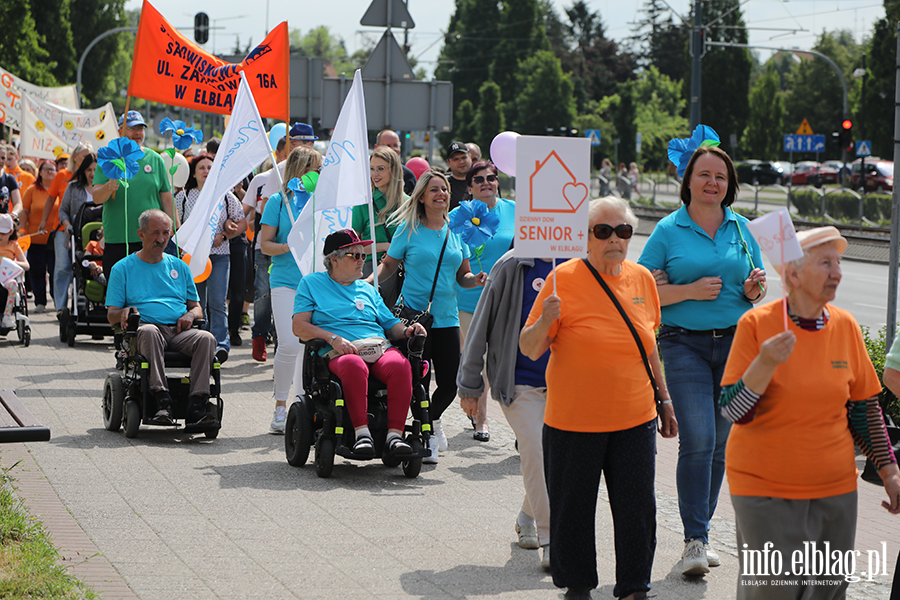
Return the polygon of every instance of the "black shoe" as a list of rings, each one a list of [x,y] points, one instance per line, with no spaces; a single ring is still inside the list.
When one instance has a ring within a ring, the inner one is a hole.
[[[490,440],[490,433],[486,431],[477,431],[472,435],[474,440],[482,442],[486,442]]]
[[[202,425],[211,424],[216,422],[216,417],[211,413],[205,410],[209,399],[207,395],[198,395],[196,396],[191,396],[188,401],[186,424],[188,426]]]
[[[357,439],[352,449],[353,453],[362,456],[374,456],[375,454],[374,442],[371,436],[365,435],[360,435]]]
[[[564,598],[568,600],[591,600],[591,588],[584,588],[578,589],[572,588],[568,588],[565,594]]]
[[[224,348],[220,348],[216,351],[215,356],[216,360],[221,364],[225,363],[228,359],[228,351]]]
[[[160,390],[154,393],[154,397],[158,406],[158,410],[151,420],[152,423],[162,425],[168,425],[170,426],[175,424],[172,418],[171,407],[172,400],[168,390]]]
[[[231,334],[230,337],[230,343],[232,347],[237,347],[242,346],[242,340],[239,334]]]
[[[399,437],[393,437],[387,442],[386,446],[389,453],[398,456],[405,456],[413,453],[412,447],[401,438]]]

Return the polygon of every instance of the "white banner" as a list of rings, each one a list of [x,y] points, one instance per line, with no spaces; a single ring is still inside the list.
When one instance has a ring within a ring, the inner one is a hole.
[[[21,97],[23,118],[21,130],[20,155],[42,158],[54,159],[62,153],[71,151],[80,143],[90,143],[96,147],[101,147],[118,136],[116,118],[111,102],[96,110],[86,110],[70,109],[46,102],[25,93]]]
[[[200,275],[205,269],[221,213],[225,208],[224,195],[231,190],[248,174],[256,168],[272,153],[263,123],[243,72],[233,110],[209,175],[189,216],[178,231],[178,243],[185,252],[191,255],[190,266],[194,277]]]
[[[580,258],[586,256],[587,246],[591,146],[589,138],[573,138],[538,136],[519,136],[516,140],[516,173],[515,256],[545,258]]]
[[[372,203],[365,106],[361,73],[357,69],[351,88],[342,108],[323,162],[323,167],[313,196],[307,203],[294,224],[288,238],[288,244],[302,274],[306,275],[320,269],[325,237],[334,231],[351,227],[350,214],[353,206]]]
[[[79,104],[75,85],[56,87],[42,87],[26,82],[0,67],[0,123],[17,130],[22,130],[21,117],[22,105],[21,98],[23,93],[29,93],[34,97],[47,102],[70,109],[79,109]]]

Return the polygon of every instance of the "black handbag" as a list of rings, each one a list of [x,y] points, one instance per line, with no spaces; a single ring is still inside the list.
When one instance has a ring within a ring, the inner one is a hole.
[[[634,326],[613,292],[587,259],[582,259],[587,267],[603,288],[615,306],[627,325],[633,336],[637,345],[641,355],[654,392],[654,398],[658,413],[661,402],[659,395],[659,390],[652,372],[646,352]]]
[[[405,305],[402,294],[398,299],[391,311],[398,318],[408,327],[416,323],[423,325],[429,331],[433,323],[434,318],[430,311],[431,306],[435,292],[437,280],[440,268],[450,234],[449,230],[442,246],[427,307],[423,311],[418,311]]]

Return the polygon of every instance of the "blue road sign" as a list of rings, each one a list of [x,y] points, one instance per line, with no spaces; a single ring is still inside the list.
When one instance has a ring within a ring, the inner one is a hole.
[[[585,131],[585,137],[591,140],[591,146],[597,146],[601,145],[601,131],[598,129],[590,129]]]
[[[823,152],[825,149],[825,135],[808,135],[786,134],[784,138],[784,152]]]
[[[856,150],[855,154],[859,157],[864,157],[871,156],[871,141],[860,141],[856,143]]]

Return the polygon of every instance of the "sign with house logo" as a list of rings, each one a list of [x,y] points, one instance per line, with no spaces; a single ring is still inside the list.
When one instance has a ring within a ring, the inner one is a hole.
[[[516,257],[559,258],[585,257],[587,244],[591,143],[590,138],[571,138],[536,136],[519,136],[516,141],[516,229],[514,247]]]

